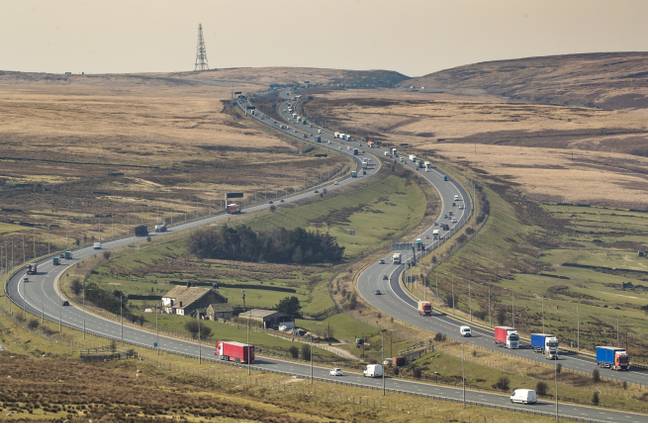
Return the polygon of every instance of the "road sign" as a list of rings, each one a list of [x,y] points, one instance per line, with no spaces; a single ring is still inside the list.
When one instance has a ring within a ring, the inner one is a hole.
[[[226,195],[226,199],[238,198],[242,198],[244,197],[244,193],[242,192],[227,192]]]

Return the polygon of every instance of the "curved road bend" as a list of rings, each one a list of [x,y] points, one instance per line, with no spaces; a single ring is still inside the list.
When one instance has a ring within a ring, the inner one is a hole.
[[[30,283],[23,282],[24,270],[15,274],[7,283],[6,290],[9,297],[20,307],[34,314],[79,330],[85,328],[88,333],[145,347],[152,348],[156,342],[158,348],[168,352],[197,357],[202,354],[204,358],[216,361],[211,354],[211,348],[183,340],[157,335],[141,328],[128,325],[121,327],[119,323],[90,313],[74,305],[62,307],[64,297],[57,291],[56,281],[66,268],[73,265],[82,259],[96,254],[97,250],[87,247],[73,251],[74,259],[60,266],[53,266],[50,260],[39,263],[39,275],[30,276]],[[560,416],[591,421],[644,422],[648,420],[648,415],[635,414],[576,405],[560,404]],[[454,400],[462,400],[462,389],[420,383],[388,377],[385,381],[386,389]],[[465,392],[467,401],[487,406],[496,406],[551,415],[555,412],[553,404],[542,402],[535,405],[519,406],[510,404],[508,396],[469,390]],[[253,367],[261,370],[286,373],[306,377],[310,376],[310,367],[307,365],[262,357]],[[339,377],[328,376],[328,369],[314,367],[313,372],[316,378],[378,388],[382,386],[381,380],[365,378],[355,374]],[[175,226],[172,231],[186,230],[222,221],[227,218],[223,214]],[[134,236],[107,242],[102,245],[105,250],[112,250],[142,241]],[[286,202],[293,202],[318,196],[310,190],[284,198]],[[346,178],[327,186],[327,190],[334,191],[357,179]],[[332,139],[329,146],[348,154],[347,143],[338,142]],[[281,124],[274,128],[293,136],[306,128],[281,128]],[[376,275],[382,275],[387,269],[392,278],[402,269],[386,265]],[[397,295],[380,296],[381,302],[391,300],[405,304]],[[264,124],[274,126],[276,121],[257,110],[256,115],[262,114]],[[246,211],[251,212],[270,208],[268,203],[247,208]],[[377,171],[380,161],[376,156],[364,154],[376,161],[374,168],[368,170],[369,175]],[[374,281],[375,275],[366,272],[366,282],[359,285],[363,288]],[[455,186],[456,190],[468,199],[460,188]],[[312,137],[303,141],[313,142]],[[438,175],[432,172],[427,175]]]

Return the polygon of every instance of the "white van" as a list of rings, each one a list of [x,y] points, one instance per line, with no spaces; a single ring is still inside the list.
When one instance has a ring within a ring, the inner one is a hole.
[[[463,337],[470,337],[472,336],[471,329],[469,326],[463,325],[459,327],[460,335]]]
[[[102,245],[101,242],[94,242],[93,247],[93,249],[97,250],[102,249]]]
[[[537,402],[537,396],[535,390],[527,389],[516,389],[510,397],[511,403],[534,404]]]
[[[362,374],[366,377],[375,378],[382,377],[384,372],[383,367],[382,365],[378,364],[367,364]]]

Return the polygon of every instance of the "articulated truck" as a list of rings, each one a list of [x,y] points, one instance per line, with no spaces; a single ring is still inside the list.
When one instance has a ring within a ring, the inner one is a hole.
[[[254,345],[230,341],[217,341],[215,355],[218,359],[245,364],[254,362]]]
[[[392,255],[392,263],[395,264],[401,264],[402,262],[402,254],[398,252]]]
[[[610,368],[614,370],[630,370],[630,363],[629,356],[624,348],[605,346],[596,346],[596,361],[599,367]]]
[[[516,329],[512,327],[502,326],[496,326],[494,329],[494,340],[495,344],[503,346],[509,349],[519,349],[519,335]]]
[[[540,333],[531,333],[531,346],[534,351],[541,353],[548,359],[558,359],[558,340],[556,336],[550,334]]]
[[[427,316],[431,315],[432,311],[432,309],[431,302],[427,301],[418,301],[417,308],[419,315],[423,316]]]

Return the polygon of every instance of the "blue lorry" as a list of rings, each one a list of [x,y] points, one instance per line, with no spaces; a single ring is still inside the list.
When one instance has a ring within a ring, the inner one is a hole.
[[[596,346],[596,361],[599,367],[604,367],[616,370],[628,370],[630,367],[630,361],[629,356],[624,348],[613,347],[609,346]]]
[[[531,345],[532,349],[536,351],[543,354],[547,359],[558,359],[558,340],[556,336],[550,334],[542,333],[531,333]]]

